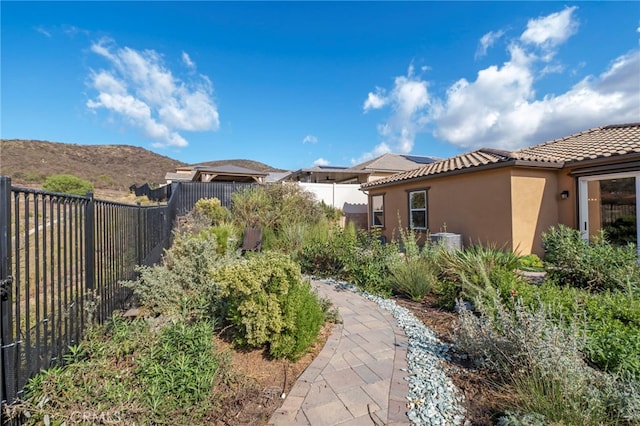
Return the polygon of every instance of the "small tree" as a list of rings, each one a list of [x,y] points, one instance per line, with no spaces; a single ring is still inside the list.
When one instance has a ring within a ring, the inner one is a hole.
[[[43,185],[43,189],[48,191],[79,195],[84,196],[88,192],[94,190],[93,184],[88,181],[72,175],[66,174],[60,174],[47,177]]]

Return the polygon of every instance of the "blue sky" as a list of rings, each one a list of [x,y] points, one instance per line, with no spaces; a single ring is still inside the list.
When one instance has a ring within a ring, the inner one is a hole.
[[[447,157],[482,147],[516,149],[603,125],[640,121],[640,2],[104,2],[1,2],[0,137],[7,139],[33,139],[82,144],[123,144],[140,146],[187,163],[236,158],[254,159],[276,167],[293,170],[319,164],[348,166],[387,152]]]

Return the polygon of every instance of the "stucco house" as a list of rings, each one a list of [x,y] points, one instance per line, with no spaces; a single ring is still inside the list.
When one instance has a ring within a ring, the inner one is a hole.
[[[399,227],[411,228],[420,234],[447,232],[461,235],[462,244],[493,244],[524,254],[535,253],[543,256],[542,234],[552,226],[562,224],[579,229],[584,239],[590,239],[603,228],[617,243],[638,242],[638,193],[640,189],[640,123],[599,127],[559,139],[515,151],[483,148],[361,185],[368,198],[369,228],[379,228],[386,238],[397,238]]]

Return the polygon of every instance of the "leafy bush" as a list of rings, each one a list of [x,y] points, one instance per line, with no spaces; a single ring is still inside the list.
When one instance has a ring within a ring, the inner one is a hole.
[[[123,286],[132,288],[141,305],[155,314],[164,314],[172,317],[209,316],[211,311],[216,292],[215,284],[211,277],[210,272],[219,260],[215,234],[210,230],[194,234],[176,234],[171,248],[166,251],[162,263],[153,267],[143,266],[138,266],[139,277],[135,280],[122,282]]]
[[[92,183],[73,175],[63,174],[48,176],[43,184],[43,189],[48,191],[85,196],[90,191],[94,190]]]
[[[22,404],[15,406],[17,410],[16,415],[21,412],[26,414],[27,424],[61,424],[75,411],[84,411],[92,410],[103,413],[107,419],[118,419],[126,411],[124,407],[137,406],[138,394],[130,389],[130,377],[127,372],[112,368],[105,360],[109,358],[116,358],[122,366],[131,362],[131,354],[142,349],[152,340],[148,325],[142,321],[125,322],[121,317],[113,317],[110,322],[100,327],[89,330],[84,340],[76,346],[71,347],[65,359],[66,366],[55,366],[41,372],[30,380],[25,387],[25,393]],[[109,333],[114,333],[127,349],[124,353],[121,347],[110,344]]]
[[[344,228],[338,227],[334,227],[325,235],[319,234],[303,247],[300,256],[300,260],[301,268],[303,273],[322,277],[346,278],[345,267],[345,263],[355,249],[357,242],[357,233],[354,226],[350,223]]]
[[[478,297],[476,304],[480,312],[480,317],[463,308],[455,338],[456,346],[469,353],[481,367],[489,370],[500,384],[511,388],[516,401],[505,402],[505,406],[518,418],[537,418],[544,424],[570,424],[593,425],[634,423],[640,421],[639,403],[640,397],[638,382],[604,374],[587,366],[583,360],[581,350],[584,345],[584,340],[578,328],[569,329],[558,324],[543,305],[534,310],[527,309],[519,302],[510,310],[497,297],[489,304]],[[506,420],[503,424],[518,424]]]
[[[229,218],[229,211],[221,205],[221,201],[217,198],[204,198],[197,201],[194,206],[193,210],[193,214],[199,217],[206,218],[210,225],[216,226],[225,221]]]
[[[91,329],[80,344],[71,347],[65,358],[65,365],[53,367],[33,377],[27,385],[24,400],[13,407],[15,416],[21,413],[27,424],[66,424],[83,422],[77,413],[95,413],[96,417],[82,423],[111,424],[161,424],[169,420],[176,424],[205,424],[214,401],[213,383],[221,375],[221,357],[215,350],[212,339],[213,328],[210,323],[200,322],[189,324],[182,322],[164,324],[156,320],[129,320],[114,315],[106,324]]]
[[[536,271],[542,271],[544,267],[542,260],[535,254],[530,254],[520,257],[518,260],[518,267],[523,270]]]
[[[506,280],[496,283],[496,289],[503,303],[509,308],[514,308],[516,304],[520,303],[529,310],[536,310],[541,302],[547,307],[549,316],[559,323],[567,327],[577,320],[584,324],[586,339],[585,345],[582,350],[589,361],[603,370],[619,374],[626,374],[640,381],[640,340],[636,337],[640,335],[640,298],[631,292],[607,291],[595,293],[573,287],[559,286],[551,282],[546,282],[541,285],[531,285],[520,279],[516,279],[510,282]]]
[[[235,221],[242,227],[248,227],[271,228],[275,233],[279,232],[285,223],[316,223],[322,215],[322,209],[315,199],[313,194],[303,189],[298,184],[278,183],[251,187],[232,193],[232,199],[231,212]]]
[[[190,325],[180,322],[167,325],[161,330],[157,344],[138,359],[137,375],[141,382],[146,404],[158,419],[169,418],[172,412],[186,410],[191,416],[193,410],[206,412],[219,364],[212,341],[213,328],[209,322],[200,321]]]
[[[218,311],[223,319],[234,326],[234,340],[239,345],[253,347],[269,346],[270,354],[278,358],[283,357],[295,359],[306,350],[315,339],[324,320],[323,306],[308,284],[302,281],[299,267],[286,255],[273,252],[266,252],[237,259],[230,259],[213,270],[213,278],[220,287],[220,298],[218,302]]]
[[[344,278],[357,286],[360,290],[384,296],[391,295],[390,269],[394,264],[400,260],[398,246],[394,243],[383,243],[378,232],[358,231],[357,236],[356,245],[350,250],[346,252],[343,272]]]
[[[553,227],[547,232],[543,234],[543,243],[546,251],[545,258],[546,262],[552,266],[548,268],[549,278],[560,284],[595,290],[614,289],[626,289],[629,280],[636,285],[640,280],[640,269],[637,263],[637,253],[634,245],[629,245],[622,247],[615,247],[607,241],[603,233],[592,241],[588,242],[581,239],[579,231],[567,227],[562,224],[557,227]]]

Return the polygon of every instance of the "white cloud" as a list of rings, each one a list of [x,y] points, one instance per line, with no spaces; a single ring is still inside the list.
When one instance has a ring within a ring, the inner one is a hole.
[[[39,27],[35,27],[35,30],[40,33],[49,38],[53,37],[52,36],[50,32],[43,27],[41,26],[37,26]]]
[[[316,144],[318,141],[317,137],[312,135],[306,135],[303,140],[303,144],[309,143],[314,144]]]
[[[196,64],[192,61],[190,57],[187,53],[183,51],[182,54],[182,59],[184,63],[187,67],[191,69],[195,69],[196,68]]]
[[[476,80],[470,83],[462,79],[450,88],[446,98],[432,114],[436,136],[460,147],[471,149],[487,146],[506,149],[514,149],[542,142],[601,125],[636,121],[640,114],[640,52],[636,50],[615,59],[607,69],[598,76],[589,76],[563,93],[536,98],[533,86],[535,80],[532,62],[524,62],[510,61],[499,68],[494,66],[480,71]]]
[[[107,61],[108,65],[106,69],[90,72],[88,85],[99,93],[94,98],[87,101],[87,106],[93,110],[104,109],[118,115],[128,124],[141,129],[147,137],[153,139],[153,146],[172,146],[183,147],[189,144],[179,131],[213,131],[219,129],[219,115],[212,95],[213,91],[209,78],[201,75],[186,81],[177,77],[165,66],[162,56],[153,50],[138,51],[128,47],[118,48],[112,40],[104,39],[91,45],[91,51],[99,55]],[[182,60],[191,68],[196,66],[183,51]]]
[[[367,98],[364,103],[363,108],[365,112],[371,109],[379,109],[386,105],[388,101],[385,97],[384,90],[380,88],[376,88],[376,93],[370,92]]]
[[[577,9],[577,7],[568,7],[561,11],[547,16],[529,20],[526,29],[522,34],[520,38],[522,42],[539,46],[545,48],[552,48],[563,43],[578,30],[578,22],[574,19],[573,14]]]
[[[323,158],[317,158],[312,164],[312,166],[316,167],[317,166],[327,166],[330,164],[329,161]]]
[[[369,157],[374,158],[378,152],[384,153],[394,151],[401,153],[407,153],[412,150],[417,132],[423,127],[427,108],[430,103],[430,99],[427,87],[427,82],[420,77],[415,75],[413,65],[410,65],[406,76],[399,76],[394,79],[394,85],[388,94],[381,88],[376,88],[376,93],[369,93],[368,97],[363,106],[364,112],[373,109],[378,109],[388,105],[394,111],[385,122],[378,125],[378,132],[384,140],[370,153],[365,154],[362,158]]]
[[[411,67],[407,76],[396,77],[393,89],[384,99],[391,108],[389,119],[378,125],[378,132],[383,140],[372,152],[364,154],[361,160],[373,158],[374,154],[390,148],[395,151],[410,152],[415,136],[429,128],[437,138],[464,149],[487,147],[514,149],[546,141],[602,125],[637,121],[640,114],[640,49],[635,49],[616,58],[598,75],[590,75],[563,92],[542,94],[536,92],[536,83],[550,73],[563,73],[567,67],[553,60],[558,46],[566,41],[578,29],[574,16],[575,6],[556,13],[530,21],[519,39],[512,40],[508,46],[509,59],[501,65],[491,65],[478,71],[474,80],[461,78],[451,85],[443,96],[436,98],[427,93],[428,83],[412,74]],[[384,89],[377,89],[377,93],[384,93]]]
[[[479,42],[475,55],[476,59],[482,57],[486,55],[488,49],[494,45],[504,34],[503,30],[494,32],[492,31],[482,36]]]

